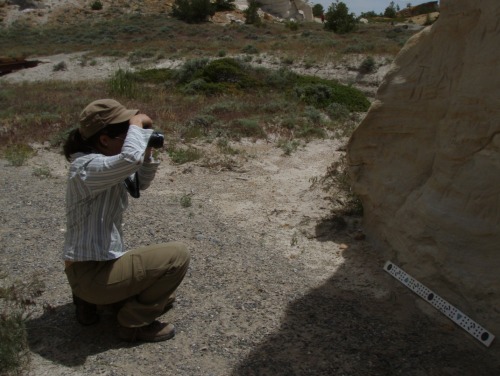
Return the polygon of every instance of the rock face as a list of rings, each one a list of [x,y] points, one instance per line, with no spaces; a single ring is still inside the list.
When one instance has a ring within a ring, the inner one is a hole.
[[[440,19],[408,41],[379,88],[376,99],[366,117],[354,133],[348,145],[348,159],[355,190],[361,198],[365,209],[364,224],[367,232],[391,260],[468,315],[495,335],[500,337],[500,67],[500,2],[496,0],[441,0]]]
[[[259,0],[262,10],[278,17],[288,19],[293,18],[300,21],[313,21],[312,10],[311,6],[302,0]]]

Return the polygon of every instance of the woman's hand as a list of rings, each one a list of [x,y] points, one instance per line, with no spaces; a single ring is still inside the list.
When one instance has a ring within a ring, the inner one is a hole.
[[[152,119],[148,116],[144,114],[137,114],[129,120],[129,124],[131,125],[135,125],[142,128],[147,129],[153,128],[152,127],[152,123],[153,125]]]

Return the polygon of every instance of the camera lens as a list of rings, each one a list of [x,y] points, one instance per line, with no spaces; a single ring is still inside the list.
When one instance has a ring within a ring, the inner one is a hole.
[[[155,149],[163,147],[164,143],[164,135],[161,133],[154,131],[151,135],[147,147],[157,148]]]

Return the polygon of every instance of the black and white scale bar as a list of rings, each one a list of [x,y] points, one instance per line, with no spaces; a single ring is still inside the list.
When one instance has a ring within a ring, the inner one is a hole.
[[[384,266],[384,270],[440,311],[453,321],[464,329],[486,346],[489,347],[495,337],[492,333],[489,332],[466,315],[422,284],[390,261],[387,261]]]

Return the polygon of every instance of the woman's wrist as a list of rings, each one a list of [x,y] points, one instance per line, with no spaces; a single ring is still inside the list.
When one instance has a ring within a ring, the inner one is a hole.
[[[144,161],[145,163],[149,163],[154,162],[153,153],[153,149],[151,148],[146,148],[144,156]]]

